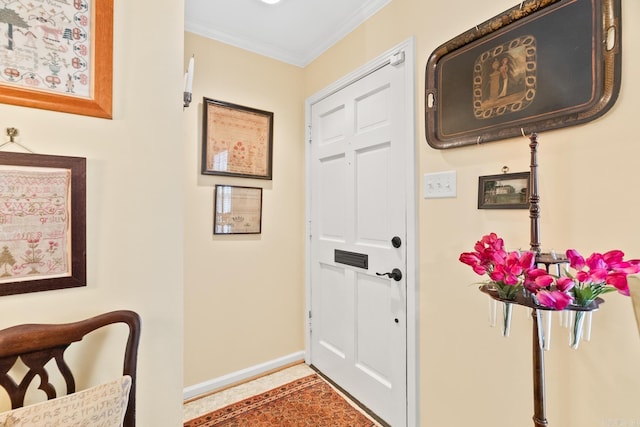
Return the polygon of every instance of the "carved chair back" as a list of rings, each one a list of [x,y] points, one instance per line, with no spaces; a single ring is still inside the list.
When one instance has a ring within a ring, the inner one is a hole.
[[[40,379],[35,384],[51,399],[76,392],[76,383],[74,375],[64,357],[65,350],[73,343],[81,341],[88,334],[98,329],[111,324],[124,323],[130,328],[125,350],[122,375],[130,375],[132,381],[123,427],[135,427],[135,399],[137,360],[141,321],[139,315],[133,311],[121,310],[102,314],[88,319],[66,324],[25,324],[11,327],[0,331],[0,386],[5,389],[11,401],[12,409],[23,407],[28,389],[35,379]],[[66,386],[66,393],[59,393],[48,377],[56,367]],[[26,366],[27,372],[17,383],[10,371],[19,360]],[[55,361],[55,365],[45,366],[51,361]]]

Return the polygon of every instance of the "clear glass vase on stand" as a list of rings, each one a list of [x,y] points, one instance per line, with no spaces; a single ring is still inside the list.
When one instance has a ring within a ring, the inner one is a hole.
[[[572,349],[578,349],[581,340],[589,341],[591,333],[592,311],[574,311],[571,316],[571,322],[569,334],[570,340],[569,344]]]
[[[575,311],[572,317],[572,323],[570,329],[570,345],[572,349],[577,349],[582,338],[583,331],[584,325],[584,312],[580,311]]]
[[[488,307],[488,321],[490,327],[495,327],[498,322],[497,308],[499,304],[502,306],[502,316],[500,324],[502,331],[502,335],[508,338],[510,334],[513,306],[515,302],[506,301],[500,297],[495,287],[491,285],[485,285],[481,287],[482,291],[488,294],[489,298]]]
[[[509,302],[502,302],[503,308],[502,336],[509,337],[510,333],[513,304]]]
[[[498,301],[493,298],[490,296],[488,296],[488,322],[490,327],[495,327],[497,322],[497,307]]]
[[[551,331],[553,311],[548,310],[534,309],[534,315],[537,316],[538,338],[539,348],[546,351],[550,350],[551,338]]]

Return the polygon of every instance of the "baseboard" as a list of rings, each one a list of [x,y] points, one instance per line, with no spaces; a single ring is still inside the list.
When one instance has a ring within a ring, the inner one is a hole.
[[[305,358],[305,352],[301,351],[277,359],[260,364],[216,378],[191,386],[189,386],[183,389],[183,400],[191,399],[197,396],[208,394],[227,387],[234,384],[238,384],[266,374],[272,371],[278,370],[293,364],[303,362]]]

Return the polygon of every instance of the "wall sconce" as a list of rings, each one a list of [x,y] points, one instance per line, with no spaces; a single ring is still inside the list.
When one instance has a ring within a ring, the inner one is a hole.
[[[187,71],[184,76],[184,82],[183,105],[183,109],[189,106],[191,102],[192,98],[192,90],[194,71],[194,57],[193,54],[189,61]]]

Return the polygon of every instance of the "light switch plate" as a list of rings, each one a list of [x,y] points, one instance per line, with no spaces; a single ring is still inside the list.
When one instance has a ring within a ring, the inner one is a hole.
[[[424,174],[423,179],[423,188],[424,198],[453,198],[457,196],[456,185],[456,170],[451,171],[447,171],[434,173]]]

